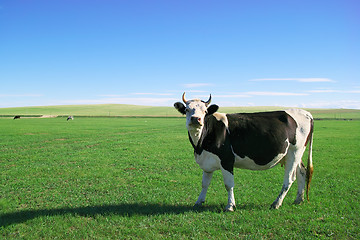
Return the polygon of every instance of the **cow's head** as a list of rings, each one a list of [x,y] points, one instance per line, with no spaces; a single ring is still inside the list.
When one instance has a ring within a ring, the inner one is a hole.
[[[207,102],[198,99],[188,100],[185,99],[185,93],[184,91],[182,98],[182,99],[185,104],[178,102],[175,103],[174,106],[179,112],[185,115],[186,115],[186,124],[188,129],[191,128],[198,128],[203,126],[204,124],[204,119],[206,115],[210,115],[214,113],[218,110],[219,107],[217,105],[213,105],[209,106],[209,105],[211,101],[211,94]]]

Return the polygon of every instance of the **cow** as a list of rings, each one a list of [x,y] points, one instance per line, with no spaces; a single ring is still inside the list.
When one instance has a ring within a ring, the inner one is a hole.
[[[18,119],[20,119],[20,117],[21,116],[17,115],[15,116],[14,116],[13,120]]]
[[[69,120],[73,120],[74,119],[73,116],[68,116],[67,121]]]
[[[184,92],[182,96],[183,103],[179,102],[174,103],[174,107],[182,114],[186,116],[186,124],[189,140],[194,150],[195,160],[203,171],[202,184],[202,190],[194,206],[199,207],[204,203],[207,191],[214,171],[221,170],[226,189],[228,193],[228,201],[224,211],[234,211],[236,207],[233,190],[234,186],[234,168],[257,170],[264,170],[269,169],[279,164],[285,165],[285,171],[282,189],[270,208],[277,209],[281,206],[283,201],[293,182],[297,179],[298,187],[297,196],[294,203],[299,204],[304,201],[305,184],[307,200],[309,201],[309,192],[313,171],[312,157],[313,129],[314,123],[312,115],[307,111],[300,109],[291,109],[283,111],[279,111],[252,113],[242,113],[226,114],[217,112],[219,106],[210,104],[211,100],[211,93],[207,102],[199,99],[187,100]],[[309,145],[307,169],[302,162],[302,157],[307,145]]]

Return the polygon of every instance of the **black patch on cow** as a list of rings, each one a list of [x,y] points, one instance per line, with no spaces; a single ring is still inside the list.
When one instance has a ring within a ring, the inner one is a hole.
[[[175,102],[177,103],[174,103],[174,107],[182,114],[185,115],[186,113],[185,108],[186,110],[186,108],[183,103],[179,102]]]
[[[291,144],[296,144],[296,139],[295,137],[297,125],[293,118],[284,111],[277,111],[273,112],[249,113],[227,114],[231,143],[234,153],[243,158],[246,156],[254,160],[257,165],[265,165],[270,162],[280,153],[285,153],[287,145],[285,141],[287,138]]]
[[[284,111],[278,111],[274,112],[252,113],[246,113],[228,114],[227,116],[229,124],[230,137],[233,150],[236,154],[242,158],[246,156],[254,160],[257,165],[265,165],[272,161],[279,153],[285,153],[287,145],[285,141],[287,138],[291,144],[295,144],[296,140],[295,136],[297,125],[294,119]]]
[[[204,120],[204,125],[200,140],[199,140],[198,144],[194,149],[197,154],[201,154],[202,150],[205,150],[212,153],[216,155],[220,158],[222,167],[226,170],[233,174],[233,169],[235,157],[231,149],[231,144],[230,137],[227,130],[225,125],[222,121],[218,121],[213,115],[207,115]],[[191,137],[189,137],[192,144],[194,146],[191,140]]]

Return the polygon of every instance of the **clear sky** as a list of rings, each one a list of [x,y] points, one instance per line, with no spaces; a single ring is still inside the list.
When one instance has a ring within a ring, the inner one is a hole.
[[[297,107],[352,108],[360,109],[360,0],[283,0],[233,0],[103,0],[0,0],[0,107],[114,103],[162,106],[172,106],[175,101],[180,101],[182,93],[186,90],[188,98],[201,98],[206,100],[211,92],[214,102],[221,106],[280,106]]]

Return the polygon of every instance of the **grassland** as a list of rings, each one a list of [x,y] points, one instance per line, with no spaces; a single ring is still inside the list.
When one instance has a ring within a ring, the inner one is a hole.
[[[74,105],[52,106],[29,107],[7,108],[0,108],[0,117],[12,117],[16,115],[27,116],[36,116],[38,117],[44,115],[49,116],[53,115],[66,117],[70,115],[77,116],[86,116],[90,117],[99,116],[113,117],[120,116],[144,116],[167,117],[180,117],[180,115],[172,106],[166,107],[141,106],[135,105],[110,104],[98,105]],[[307,109],[312,113],[315,118],[328,119],[356,119],[360,120],[360,110],[350,109]],[[287,109],[287,107],[220,107],[219,111],[224,113],[247,112],[254,112],[274,110],[280,110]]]
[[[180,239],[232,239],[236,238],[255,239],[360,239],[359,225],[360,195],[358,186],[360,178],[360,121],[316,121],[313,158],[315,171],[310,194],[310,202],[299,206],[292,204],[296,194],[296,184],[291,188],[280,210],[268,210],[281,188],[284,169],[279,166],[271,170],[258,172],[235,169],[235,196],[238,209],[233,213],[221,212],[228,199],[220,171],[215,173],[208,194],[207,202],[202,209],[192,210],[201,188],[201,172],[193,158],[191,146],[188,142],[184,119],[180,118],[78,118],[68,122],[62,118],[34,118],[15,120],[0,118],[1,141],[0,146],[0,238],[9,239],[157,239],[161,238]]]

